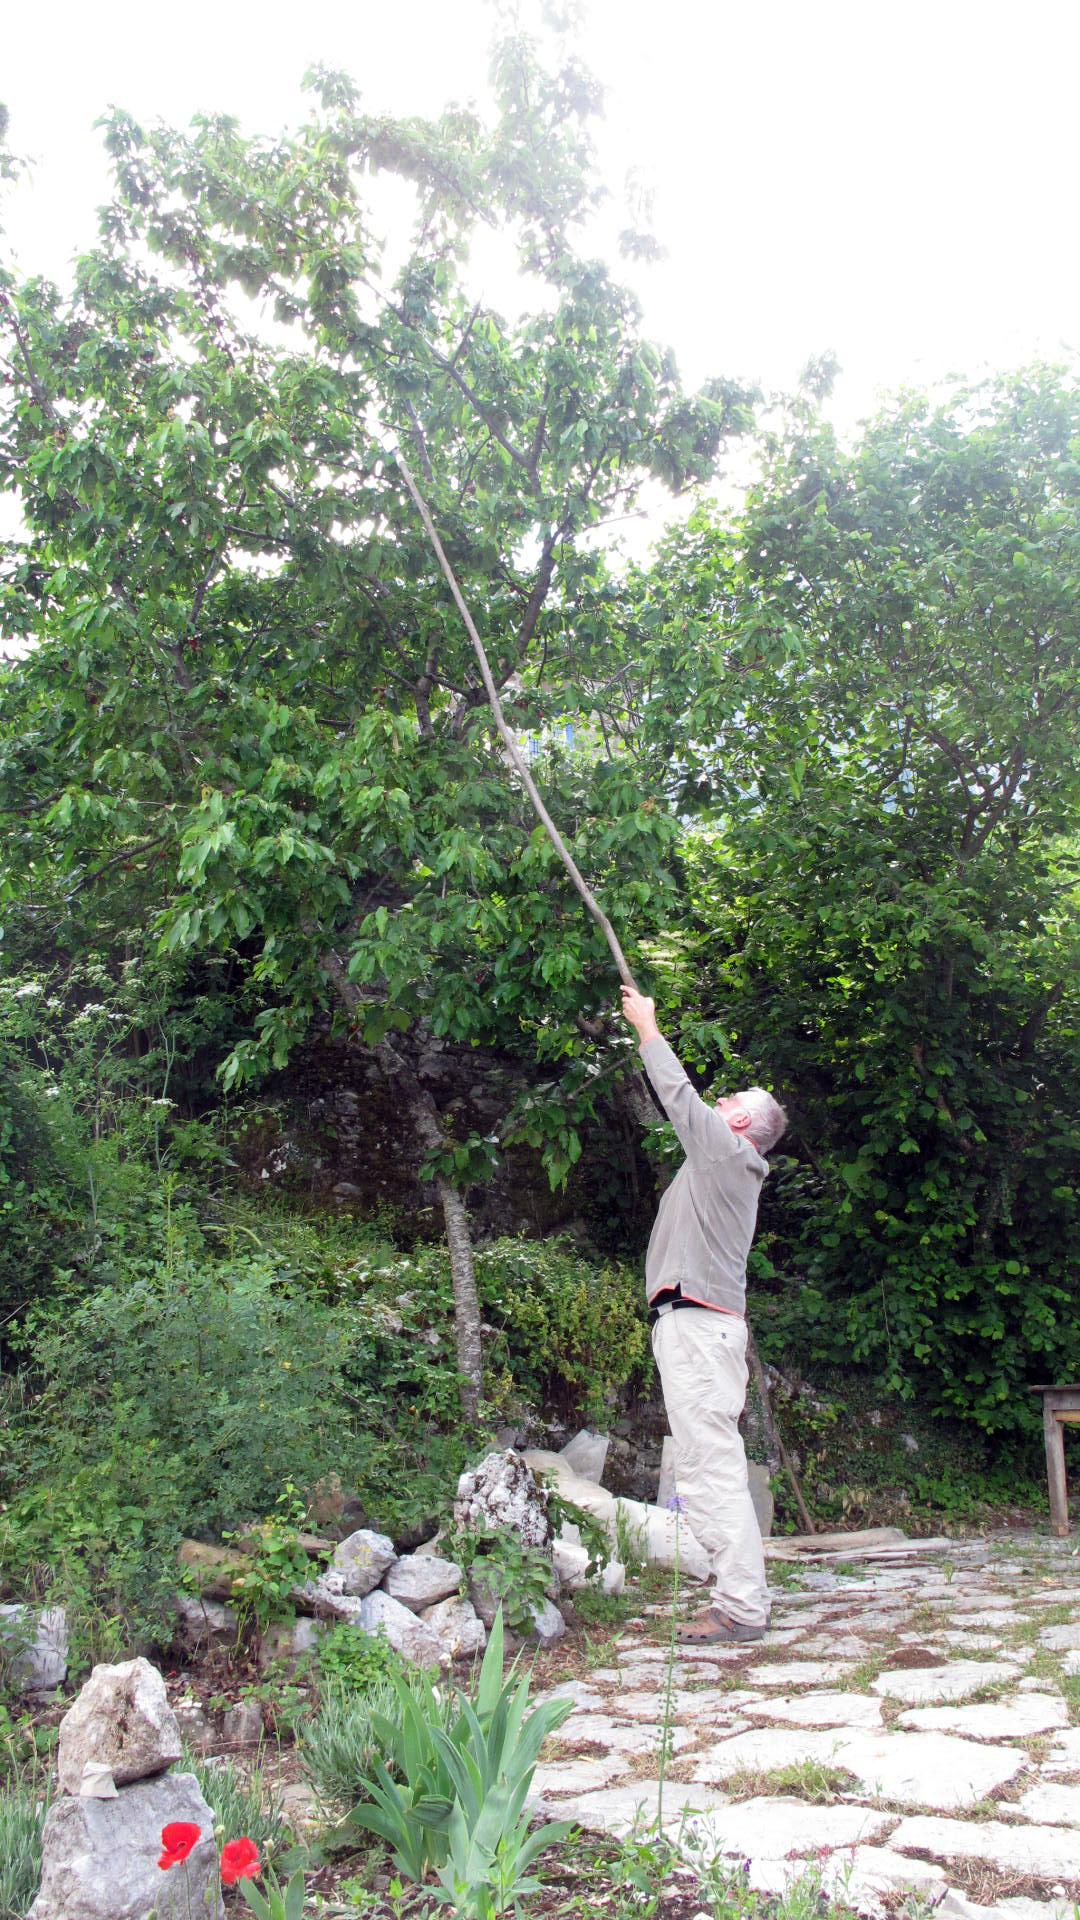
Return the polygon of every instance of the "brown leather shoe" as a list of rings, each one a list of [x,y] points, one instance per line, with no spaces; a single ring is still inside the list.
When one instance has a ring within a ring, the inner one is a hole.
[[[761,1641],[767,1629],[766,1625],[757,1626],[733,1621],[716,1607],[707,1607],[699,1614],[678,1628],[677,1637],[681,1642],[693,1644],[746,1644]]]

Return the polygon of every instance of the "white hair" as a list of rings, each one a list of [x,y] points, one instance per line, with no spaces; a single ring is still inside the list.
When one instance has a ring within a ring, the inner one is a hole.
[[[785,1132],[788,1122],[785,1110],[768,1091],[760,1087],[753,1087],[739,1092],[737,1099],[751,1117],[749,1136],[754,1145],[762,1155],[769,1153]]]

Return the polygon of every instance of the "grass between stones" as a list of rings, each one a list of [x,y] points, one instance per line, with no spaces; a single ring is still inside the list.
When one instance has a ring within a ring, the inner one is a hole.
[[[1005,1868],[984,1860],[962,1857],[943,1860],[924,1850],[911,1850],[911,1856],[939,1868],[951,1888],[959,1890],[980,1906],[994,1906],[1004,1899],[1025,1898],[1042,1903],[1046,1901],[1046,1882],[1033,1876]],[[1065,1883],[1065,1900],[1080,1901],[1080,1880]]]
[[[845,1769],[808,1758],[785,1766],[769,1769],[741,1765],[723,1780],[722,1789],[734,1802],[761,1796],[772,1797],[792,1796],[820,1805],[833,1805],[843,1796],[860,1794],[861,1788],[858,1779]]]
[[[840,1675],[834,1684],[837,1691],[865,1692],[870,1691],[871,1684],[888,1665],[891,1648],[882,1647],[875,1649]]]

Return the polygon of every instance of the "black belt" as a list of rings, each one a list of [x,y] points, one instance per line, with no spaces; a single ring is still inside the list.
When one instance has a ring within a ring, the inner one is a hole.
[[[681,1295],[665,1301],[656,1306],[650,1306],[648,1313],[648,1323],[650,1327],[654,1325],[662,1313],[673,1310],[686,1309],[695,1309],[708,1311],[708,1308],[701,1308],[701,1303],[686,1299]]]

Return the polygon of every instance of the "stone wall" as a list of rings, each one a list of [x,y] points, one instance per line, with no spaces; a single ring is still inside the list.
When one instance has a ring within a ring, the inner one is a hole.
[[[246,1113],[233,1146],[246,1181],[283,1187],[299,1202],[384,1216],[388,1236],[404,1248],[443,1232],[431,1186],[418,1180],[420,1156],[409,1121],[370,1055],[332,1035],[327,1026],[295,1055],[287,1071],[270,1079]],[[553,1192],[538,1153],[527,1146],[504,1149],[494,1178],[467,1191],[474,1239],[481,1242],[509,1233],[537,1237],[574,1227],[603,1246],[645,1244],[653,1207],[652,1178],[635,1136],[611,1109],[583,1141],[583,1153],[563,1190]],[[430,1089],[458,1139],[494,1133],[531,1081],[520,1062],[428,1036],[414,1056],[419,1077]]]

